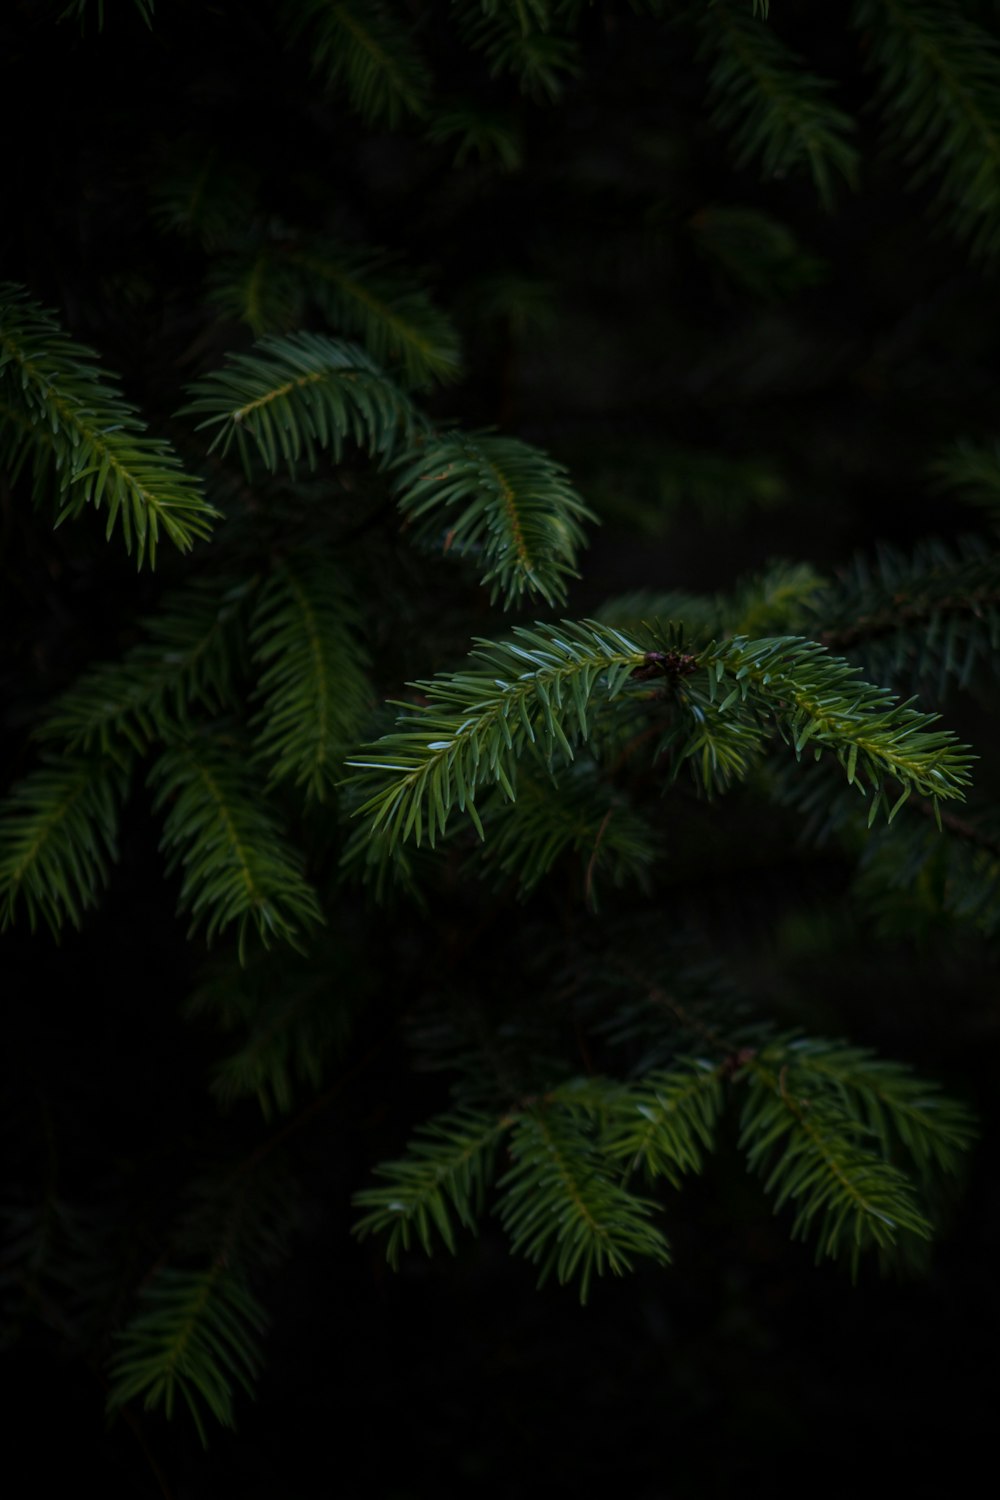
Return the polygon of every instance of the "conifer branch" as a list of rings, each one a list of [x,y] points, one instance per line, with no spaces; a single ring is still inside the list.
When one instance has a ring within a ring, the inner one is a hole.
[[[918,1204],[914,1184],[894,1162],[900,1146],[923,1175],[952,1170],[974,1136],[969,1112],[896,1064],[884,1062],[866,1050],[813,1038],[780,1037],[759,1026],[743,1030],[743,1043],[712,1034],[718,1060],[674,1055],[670,1063],[626,1084],[598,1076],[572,1078],[498,1116],[469,1108],[441,1118],[422,1131],[404,1159],[376,1169],[388,1184],[356,1194],[355,1203],[371,1209],[355,1232],[390,1234],[387,1256],[395,1267],[413,1229],[428,1254],[436,1231],[454,1251],[454,1220],[471,1229],[483,1212],[498,1138],[508,1130],[512,1166],[497,1184],[497,1210],[516,1250],[541,1266],[541,1281],[554,1271],[559,1281],[577,1280],[584,1301],[593,1275],[631,1269],[633,1256],[669,1261],[668,1242],[648,1218],[656,1205],[627,1188],[630,1173],[640,1169],[651,1182],[663,1177],[677,1188],[684,1173],[701,1171],[726,1099],[725,1080],[744,1092],[741,1144],[780,1209],[790,1200],[796,1207],[793,1237],[816,1236],[820,1255],[846,1255],[855,1271],[862,1249],[895,1247],[903,1234],[926,1239],[930,1227]],[[482,1064],[461,1054],[450,1064],[474,1069]]]
[[[190,389],[195,399],[184,408],[184,415],[204,415],[199,428],[217,428],[211,447],[226,453],[234,442],[248,473],[252,451],[256,451],[272,474],[285,465],[293,475],[302,458],[314,470],[318,451],[329,451],[337,462],[348,438],[374,455],[388,456],[402,435],[408,437],[417,420],[409,401],[361,348],[320,335],[299,333],[283,337],[266,337],[258,341],[252,354],[230,356],[226,368],[196,382]]]
[[[734,704],[757,701],[798,758],[808,744],[817,756],[823,748],[833,750],[849,781],[867,796],[864,779],[874,794],[870,808],[870,824],[886,801],[889,783],[895,782],[904,790],[894,805],[887,809],[889,819],[913,791],[936,800],[962,798],[970,780],[971,754],[951,732],[930,729],[940,716],[922,713],[894,699],[889,692],[858,680],[858,670],[839,658],[829,656],[819,644],[795,637],[780,637],[750,642],[738,637],[726,645],[710,648],[699,659],[708,672],[710,700],[715,704],[727,674],[732,681],[718,705],[721,713]]]
[[[303,309],[310,303],[317,307],[334,332],[358,338],[376,363],[389,369],[400,368],[408,384],[420,388],[454,378],[460,370],[458,336],[448,317],[434,305],[428,293],[394,268],[388,256],[376,251],[308,240],[298,244],[270,244],[227,259],[212,276],[212,298],[224,313],[247,322],[255,334],[284,333],[303,320]]]
[[[323,920],[316,895],[303,878],[300,858],[283,838],[270,810],[243,768],[240,746],[223,749],[221,742],[193,741],[166,749],[150,771],[150,784],[155,787],[154,810],[166,812],[161,847],[169,855],[168,872],[183,870],[179,909],[191,913],[190,933],[204,925],[207,942],[235,923],[242,961],[251,929],[256,931],[266,947],[274,938],[298,948],[302,935]]]
[[[0,430],[0,461],[16,474],[27,461],[33,468],[35,497],[40,502],[54,496],[60,508],[56,524],[81,515],[87,505],[106,512],[106,537],[119,525],[128,551],[134,550],[139,567],[147,560],[153,567],[161,532],[182,552],[209,535],[216,514],[165,440],[147,437],[145,425],[115,389],[114,379],[98,368],[94,351],[69,341],[52,315],[30,299],[21,287],[0,285],[0,395],[4,407],[18,413],[23,420],[7,421]]]
[[[456,143],[453,164],[458,169],[471,160],[496,164],[503,171],[512,172],[518,169],[523,159],[523,143],[516,122],[504,114],[482,107],[476,102],[464,100],[452,107],[436,113],[427,130],[427,139],[436,144]]]
[[[664,1265],[670,1260],[666,1237],[648,1220],[656,1205],[626,1190],[610,1173],[578,1113],[542,1104],[527,1109],[518,1119],[511,1134],[510,1151],[514,1164],[498,1184],[502,1195],[498,1210],[514,1251],[540,1266],[539,1286],[554,1272],[560,1284],[577,1279],[581,1303],[586,1302],[592,1277],[609,1270],[617,1276],[632,1269],[632,1256],[641,1255]]]
[[[431,844],[444,835],[453,805],[466,812],[481,832],[474,799],[480,785],[498,784],[513,801],[518,754],[534,753],[548,763],[573,759],[573,740],[587,739],[595,707],[613,700],[624,690],[632,672],[645,662],[645,651],[621,632],[592,622],[565,622],[560,626],[515,627],[511,644],[480,643],[471,658],[485,667],[415,684],[429,699],[426,710],[400,718],[398,731],[383,738],[346,764],[371,774],[356,781],[373,789],[357,815],[371,817],[371,828],[385,832],[392,842],[413,837],[419,845],[426,831]]]
[[[459,15],[460,30],[470,46],[484,54],[492,78],[508,73],[518,78],[522,91],[538,100],[558,101],[568,80],[581,74],[575,39],[552,30],[550,8],[529,1],[509,6],[487,7],[471,3]]]
[[[261,1361],[260,1338],[267,1322],[260,1304],[240,1278],[217,1263],[206,1270],[194,1272],[162,1268],[140,1293],[136,1315],[118,1336],[118,1351],[112,1362],[108,1406],[111,1411],[140,1396],[147,1410],[162,1408],[168,1420],[173,1417],[178,1400],[189,1412],[203,1445],[208,1445],[204,1419],[208,1413],[226,1428],[234,1425],[233,1402],[237,1387],[252,1397]]]
[[[1000,555],[977,539],[967,538],[952,547],[932,541],[917,548],[911,558],[889,547],[880,548],[876,559],[859,558],[835,587],[828,588],[815,602],[815,611],[824,624],[818,638],[826,646],[858,656],[870,676],[892,680],[910,680],[943,695],[951,681],[967,689],[980,668],[993,665],[1000,642]]]
[[[702,1059],[677,1059],[671,1068],[650,1072],[622,1094],[623,1109],[617,1112],[602,1144],[610,1159],[618,1161],[626,1172],[642,1170],[650,1181],[662,1176],[677,1187],[682,1173],[701,1171],[704,1152],[713,1149],[714,1128],[723,1108],[722,1066]]]
[[[848,138],[855,128],[852,119],[829,101],[830,83],[803,69],[799,59],[754,15],[736,10],[724,0],[717,0],[703,11],[704,51],[714,56],[709,91],[714,104],[713,120],[719,129],[733,133],[737,167],[742,168],[758,158],[763,177],[779,177],[803,167],[808,168],[821,201],[829,210],[833,205],[834,174],[853,187],[858,175],[858,151]]]
[[[354,109],[366,122],[395,128],[405,115],[424,115],[431,76],[407,29],[391,7],[382,0],[297,0],[293,15],[293,34],[307,33],[313,66],[335,87],[342,84]]]
[[[329,793],[348,746],[355,743],[371,697],[365,672],[367,657],[358,641],[356,613],[331,557],[321,553],[296,553],[277,562],[257,601],[251,632],[255,664],[263,669],[257,689],[262,703],[250,727],[256,731],[255,754],[271,765],[271,781],[289,780],[320,801]]]
[[[631,881],[645,888],[657,851],[647,818],[631,805],[627,797],[602,781],[593,762],[582,760],[574,764],[555,786],[549,779],[520,771],[514,803],[497,793],[482,809],[482,820],[489,839],[483,850],[484,867],[517,879],[520,895],[529,895],[563,857],[574,855],[580,872],[580,888],[591,910],[598,907],[597,890],[606,875],[616,888]]]
[[[368,1211],[356,1224],[353,1231],[362,1239],[373,1233],[388,1233],[386,1255],[390,1264],[397,1268],[400,1254],[415,1238],[429,1255],[432,1251],[436,1233],[452,1253],[456,1252],[455,1225],[474,1230],[494,1173],[497,1146],[512,1121],[465,1108],[437,1118],[422,1128],[410,1144],[405,1158],[376,1167],[376,1176],[386,1179],[388,1185],[361,1190],[353,1196],[355,1205]]]
[[[41,920],[57,935],[67,920],[78,929],[85,911],[94,906],[109,877],[109,867],[117,858],[118,819],[129,781],[130,760],[64,758],[50,759],[14,787],[0,808],[0,929],[9,926],[22,902],[33,932]]]
[[[428,699],[425,709],[399,718],[398,729],[346,763],[368,774],[354,779],[370,793],[357,812],[391,841],[443,837],[453,807],[467,813],[482,836],[483,828],[475,803],[478,787],[495,783],[514,801],[519,758],[531,755],[551,769],[573,760],[574,744],[591,737],[595,712],[627,694],[633,706],[657,702],[645,684],[658,679],[673,687],[674,712],[664,712],[665,726],[654,756],[670,754],[676,767],[689,760],[706,793],[744,777],[773,732],[791,745],[798,759],[808,744],[816,756],[831,749],[863,797],[871,792],[870,823],[883,809],[890,819],[913,791],[936,801],[964,796],[972,757],[951,732],[931,729],[937,718],[896,702],[890,693],[857,680],[857,669],[827,654],[818,643],[791,636],[752,641],[738,637],[695,654],[678,651],[675,633],[661,633],[660,650],[647,650],[620,631],[590,621],[515,628],[511,644],[480,642],[471,659],[486,666],[414,684]],[[903,788],[893,804],[887,801],[890,786]]]
[[[928,1239],[932,1227],[917,1205],[912,1183],[900,1170],[879,1156],[876,1135],[829,1096],[799,1085],[800,1077],[780,1046],[748,1058],[743,1076],[747,1090],[741,1121],[740,1146],[747,1151],[748,1167],[765,1177],[765,1190],[775,1194],[775,1213],[790,1201],[795,1204],[792,1238],[817,1238],[817,1257],[846,1255],[855,1274],[861,1250],[873,1245],[882,1248],[893,1246],[902,1232]]]
[[[969,1150],[975,1137],[974,1121],[967,1108],[942,1093],[938,1085],[916,1077],[908,1066],[880,1058],[870,1050],[813,1038],[797,1038],[787,1042],[787,1065],[794,1073],[795,1082],[805,1081],[808,1087],[832,1094],[845,1114],[860,1121],[877,1139],[883,1155],[889,1160],[897,1144],[903,1147],[922,1174],[936,1169],[951,1174],[958,1169],[959,1154]]]
[[[566,600],[566,579],[578,576],[575,567],[576,553],[586,540],[580,521],[596,519],[569,484],[565,469],[540,451],[516,440],[489,435],[450,434],[429,439],[415,458],[406,457],[395,484],[402,513],[422,523],[421,536],[439,538],[444,551],[477,556],[484,570],[480,581],[491,589],[491,601],[502,595],[504,608],[511,608],[528,596],[539,595],[552,605]]]
[[[242,619],[247,601],[259,584],[253,576],[241,582],[219,577],[205,579],[169,596],[160,612],[143,622],[147,639],[130,650],[122,661],[95,666],[55,700],[51,712],[36,731],[36,738],[49,745],[61,741],[69,751],[94,750],[118,757],[126,746],[143,755],[155,741],[190,723],[192,711],[199,706],[217,711],[231,704],[242,667]]]
[[[922,0],[857,0],[852,21],[866,35],[868,63],[879,72],[879,101],[918,184],[932,177],[938,184],[938,201],[948,208],[956,235],[969,242],[973,253],[991,258],[1000,247],[1000,54],[995,38],[952,4],[929,4]]]
[[[949,917],[972,924],[988,937],[1000,930],[1000,828],[995,817],[957,818],[944,811],[940,816],[941,829],[928,827],[928,820],[934,819],[935,808],[924,801],[914,800],[914,816],[900,823],[893,840],[881,839],[866,849],[852,888],[857,899],[868,904],[881,931],[908,937],[925,936],[930,925]]]

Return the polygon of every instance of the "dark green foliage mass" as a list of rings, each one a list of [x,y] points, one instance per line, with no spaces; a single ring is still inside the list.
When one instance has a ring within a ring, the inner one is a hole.
[[[768,1343],[749,1282],[766,1265],[773,1295],[876,1309],[945,1277],[990,1148],[1000,865],[996,652],[1000,643],[1000,462],[994,317],[1000,243],[1000,22],[979,0],[866,0],[821,14],[802,0],[310,0],[205,6],[186,0],[13,1],[0,18],[2,55],[43,109],[9,164],[0,234],[0,568],[4,630],[0,907],[10,1012],[6,1095],[13,1148],[0,1190],[7,1239],[0,1279],[12,1358],[93,1384],[87,1419],[144,1494],[257,1493],[307,1493],[254,1433],[298,1430],[282,1406],[299,1342],[321,1373],[301,1403],[325,1432],[337,1400],[397,1408],[396,1359],[357,1332],[428,1293],[436,1328],[474,1314],[495,1332],[500,1383],[516,1389],[530,1362],[508,1329],[557,1327],[568,1372],[596,1327],[606,1373],[637,1326],[652,1353],[634,1381],[625,1365],[606,1425],[616,1493],[731,1493],[748,1472],[706,1439],[713,1366],[654,1329],[682,1326],[684,1298]],[[523,1495],[609,1476],[539,1464],[523,1484],[484,1431],[430,1484],[436,1437],[404,1468],[420,1418],[402,1416],[366,1493]],[[742,1371],[734,1441],[764,1461],[778,1410]],[[693,1402],[668,1433],[676,1492],[653,1473],[634,1412]],[[455,1348],[414,1399],[418,1414],[454,1397]],[[349,1415],[331,1440],[353,1466]],[[865,1358],[845,1343],[838,1357],[854,1381]]]

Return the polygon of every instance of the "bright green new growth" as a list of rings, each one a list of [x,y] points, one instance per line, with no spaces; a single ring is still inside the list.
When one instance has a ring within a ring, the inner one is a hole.
[[[59,521],[79,518],[88,504],[106,512],[106,537],[120,527],[129,554],[135,549],[137,563],[154,565],[161,532],[181,551],[189,551],[196,541],[207,537],[217,516],[166,441],[149,437],[134,408],[121,399],[111,378],[97,367],[95,352],[68,339],[54,317],[29,298],[21,287],[0,285],[0,460],[14,481],[25,467],[31,468],[36,503],[56,500]]]
[[[705,791],[720,790],[747,773],[775,732],[800,756],[807,745],[817,756],[831,749],[862,796],[871,795],[869,822],[885,807],[890,820],[913,791],[934,800],[963,797],[971,757],[952,732],[930,729],[937,717],[897,703],[891,694],[858,680],[858,670],[811,641],[790,636],[747,642],[742,636],[694,655],[677,653],[668,634],[651,632],[648,646],[598,622],[565,622],[558,626],[514,627],[512,643],[481,642],[471,657],[477,668],[414,685],[427,697],[427,708],[400,717],[399,728],[347,763],[368,774],[357,779],[369,794],[357,813],[392,840],[443,837],[453,808],[467,813],[482,836],[475,800],[480,786],[497,784],[514,801],[519,760],[530,757],[553,771],[573,760],[575,745],[590,738],[598,721],[618,712],[650,712],[650,676],[661,672],[674,686],[662,711],[663,732],[655,753],[669,752],[676,767],[689,760]]]
[[[573,760],[572,739],[586,739],[594,702],[610,702],[625,689],[630,673],[644,661],[645,651],[618,631],[592,623],[565,622],[561,627],[514,628],[512,644],[482,642],[471,658],[486,667],[415,684],[428,697],[427,709],[400,717],[398,731],[381,739],[347,764],[370,773],[360,784],[373,789],[357,815],[371,815],[373,829],[386,831],[392,839],[413,837],[419,845],[425,830],[431,843],[445,833],[452,808],[466,812],[481,831],[474,800],[479,786],[497,784],[514,801],[518,755],[535,752],[544,764]]]

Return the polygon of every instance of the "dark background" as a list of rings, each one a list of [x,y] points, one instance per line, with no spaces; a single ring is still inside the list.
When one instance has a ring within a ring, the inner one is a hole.
[[[532,1268],[510,1259],[496,1227],[429,1263],[412,1253],[394,1276],[375,1245],[351,1241],[349,1196],[447,1096],[445,1083],[413,1072],[404,1035],[385,1023],[432,983],[429,954],[448,951],[452,973],[472,957],[463,911],[435,915],[431,942],[415,915],[385,916],[376,929],[379,1004],[361,1016],[349,1051],[315,1099],[266,1131],[250,1104],[221,1117],[204,1086],[218,1038],[178,1015],[201,961],[165,899],[152,818],[138,805],[105,908],[59,945],[19,929],[4,936],[5,1100],[9,1110],[13,1239],[31,1186],[56,1173],[79,1218],[59,1230],[70,1249],[63,1285],[9,1324],[10,1432],[27,1432],[34,1487],[45,1493],[64,1464],[108,1495],[426,1495],[456,1491],[503,1497],[589,1487],[637,1497],[731,1494],[744,1483],[818,1493],[940,1479],[962,1493],[994,1419],[998,1211],[993,1142],[997,1025],[995,950],[962,928],[888,937],[851,905],[849,864],[834,853],[770,861],[750,821],[711,825],[701,868],[669,875],[650,920],[682,932],[707,889],[725,917],[709,927],[737,975],[770,999],[775,1015],[903,1057],[976,1105],[984,1134],[926,1270],[884,1279],[867,1265],[858,1285],[790,1240],[729,1142],[671,1209],[672,1269],[599,1284],[583,1311],[569,1288],[534,1292]],[[149,33],[126,4],[109,5],[104,32],[53,21],[58,8],[15,2],[0,20],[0,54],[24,91],[6,145],[0,275],[23,283],[122,374],[128,396],[182,447],[193,440],[173,418],[185,383],[251,337],[205,302],[214,251],[163,229],[154,214],[158,184],[179,153],[210,148],[253,178],[245,235],[275,220],[400,252],[461,328],[466,377],[430,400],[434,413],[518,434],[563,460],[601,520],[567,613],[579,618],[609,593],[643,587],[718,590],[775,556],[836,570],[859,548],[973,529],[980,518],[934,491],[927,467],[949,439],[993,436],[996,378],[996,274],[972,263],[884,143],[855,33],[803,3],[782,7],[781,34],[838,84],[838,102],[858,117],[862,186],[824,213],[806,176],[768,183],[735,168],[705,104],[706,71],[688,12],[662,22],[610,5],[583,14],[580,65],[557,104],[522,96],[511,79],[493,80],[455,32],[447,4],[409,7],[442,97],[491,101],[522,134],[521,168],[454,161],[416,119],[393,133],[366,126],[310,72],[308,41],[289,43],[272,6],[161,2]],[[106,1262],[120,1308],[180,1210],[193,1162],[262,1151],[299,1191],[291,1250],[262,1292],[273,1319],[259,1399],[203,1453],[193,1433],[154,1417],[106,1422],[100,1357],[85,1354],[89,1235],[118,1247]],[[167,557],[153,581],[84,527],[54,534],[2,487],[4,768],[8,781],[32,763],[25,731],[39,707],[89,660],[117,654],[178,564]],[[787,296],[754,297],[699,248],[698,215],[722,202],[777,215],[824,266],[822,279]],[[438,622],[403,642],[382,686],[457,657],[449,609],[485,609],[444,581]],[[938,706],[984,755],[979,785],[991,788],[996,740],[987,696]]]

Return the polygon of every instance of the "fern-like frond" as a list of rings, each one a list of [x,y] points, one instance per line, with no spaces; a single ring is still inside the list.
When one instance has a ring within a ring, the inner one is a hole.
[[[452,1253],[456,1251],[455,1224],[474,1230],[483,1211],[486,1191],[493,1179],[497,1146],[510,1124],[510,1120],[464,1108],[439,1117],[422,1128],[409,1145],[406,1157],[376,1167],[376,1174],[386,1185],[360,1190],[354,1197],[355,1206],[368,1210],[353,1228],[360,1239],[374,1233],[387,1234],[386,1258],[397,1267],[400,1255],[415,1239],[429,1255],[438,1236]]]
[[[413,837],[420,844],[425,830],[431,842],[444,835],[453,805],[466,812],[481,832],[474,801],[480,785],[498,784],[513,801],[518,755],[533,752],[548,761],[573,759],[572,740],[587,738],[594,709],[616,698],[645,659],[644,649],[619,631],[591,622],[565,622],[560,626],[515,627],[510,644],[481,642],[471,656],[476,668],[414,685],[428,698],[427,709],[400,717],[399,728],[347,762],[366,774],[357,781],[371,792],[358,811],[393,840]]]
[[[457,332],[448,317],[434,304],[427,292],[398,270],[388,256],[377,251],[339,245],[320,240],[308,240],[298,244],[268,244],[224,260],[212,275],[212,298],[225,314],[247,322],[255,334],[282,333],[302,322],[304,308],[314,305],[334,332],[357,337],[380,366],[401,370],[408,384],[420,388],[456,377],[461,364]]]
[[[0,808],[0,928],[9,926],[22,903],[33,931],[41,920],[56,934],[67,921],[79,929],[84,912],[95,905],[109,878],[109,867],[117,858],[118,818],[129,780],[128,760],[52,758],[15,785]]]
[[[104,664],[88,670],[79,681],[55,700],[50,712],[35,734],[44,743],[62,742],[68,750],[98,750],[105,754],[119,755],[124,743],[143,754],[154,740],[189,722],[192,709],[199,705],[216,711],[232,703],[242,667],[243,618],[247,601],[258,585],[254,577],[242,582],[217,577],[194,582],[188,588],[168,596],[160,612],[142,622],[147,639],[131,649],[121,662]]]
[[[257,686],[261,705],[252,723],[257,756],[271,764],[270,776],[273,781],[289,780],[320,800],[329,793],[348,747],[355,743],[372,696],[365,673],[367,657],[357,637],[356,612],[332,558],[321,552],[293,554],[277,561],[257,600],[251,632],[254,660],[262,672]]]
[[[329,451],[339,461],[345,440],[351,439],[372,454],[388,455],[402,434],[409,434],[417,418],[405,395],[360,347],[308,332],[281,337],[264,337],[250,354],[230,355],[227,367],[198,381],[190,389],[195,399],[185,408],[185,414],[203,416],[199,428],[217,429],[211,447],[226,452],[234,442],[246,469],[255,450],[272,473],[284,465],[293,473],[303,458],[314,469],[319,451]]]
[[[709,90],[714,104],[713,121],[722,130],[731,133],[736,151],[736,165],[742,168],[757,160],[763,177],[779,177],[806,167],[824,206],[832,207],[835,175],[853,186],[857,178],[858,152],[850,139],[854,122],[830,101],[830,83],[805,70],[800,61],[757,17],[722,0],[717,0],[703,12],[704,53],[713,58]]]
[[[747,1091],[742,1113],[740,1146],[747,1151],[748,1166],[765,1178],[765,1190],[775,1195],[775,1213],[791,1201],[795,1207],[792,1237],[816,1236],[818,1258],[846,1255],[855,1271],[861,1250],[872,1246],[891,1247],[904,1232],[926,1239],[931,1227],[918,1205],[912,1181],[879,1153],[877,1135],[826,1095],[816,1091],[796,1091],[779,1044],[773,1056],[767,1048],[748,1062],[743,1080]]]
[[[368,123],[395,127],[407,115],[421,116],[425,111],[431,81],[429,70],[412,39],[409,27],[385,0],[297,0],[291,15],[295,34],[305,33],[314,67],[335,87],[343,86],[354,110]]]
[[[475,556],[482,570],[482,583],[509,608],[528,596],[539,595],[552,605],[565,600],[567,579],[578,576],[575,569],[576,551],[586,543],[581,521],[596,519],[571,487],[565,469],[542,452],[517,440],[489,435],[446,434],[421,444],[418,457],[406,459],[395,483],[402,512],[420,523],[422,536],[435,539],[445,552]]]
[[[28,462],[33,469],[35,497],[40,503],[54,498],[59,507],[58,521],[79,517],[88,504],[105,513],[108,538],[119,525],[128,551],[135,549],[137,562],[154,564],[161,533],[184,552],[210,533],[216,514],[166,441],[149,437],[134,408],[121,399],[112,378],[98,368],[96,353],[69,340],[53,316],[29,298],[22,288],[8,284],[0,286],[0,404],[20,414],[23,420],[0,423],[0,461],[15,474]]]
[[[651,1072],[620,1093],[620,1108],[615,1111],[602,1143],[604,1151],[628,1172],[641,1170],[651,1180],[662,1176],[677,1187],[684,1172],[700,1172],[704,1153],[714,1145],[714,1130],[723,1106],[722,1065],[699,1058],[678,1059],[669,1068]]]
[[[238,1387],[251,1397],[261,1361],[260,1338],[266,1325],[264,1312],[255,1296],[236,1274],[217,1264],[204,1272],[161,1268],[139,1293],[137,1312],[117,1338],[118,1350],[111,1364],[108,1406],[111,1411],[139,1397],[147,1410],[162,1408],[169,1420],[179,1402],[188,1409],[203,1445],[207,1442],[205,1419],[208,1414],[226,1428],[234,1425],[234,1396]]]
[[[879,102],[917,184],[931,178],[938,186],[938,200],[948,212],[956,234],[969,243],[974,253],[992,257],[1000,247],[1000,50],[994,37],[953,4],[931,4],[924,0],[857,0],[852,19],[865,36],[867,62],[879,75]]]
[[[250,930],[256,931],[266,947],[273,938],[299,947],[302,934],[323,920],[316,896],[303,877],[300,857],[284,839],[260,790],[247,775],[243,744],[195,740],[168,748],[152,767],[149,780],[155,789],[154,809],[165,813],[161,848],[169,855],[168,873],[180,868],[183,874],[179,908],[191,914],[190,932],[203,926],[208,941],[235,924],[240,953],[243,958]]]
[[[670,1260],[666,1237],[649,1221],[656,1205],[623,1187],[595,1144],[594,1135],[580,1111],[539,1104],[522,1113],[511,1132],[510,1151],[514,1164],[497,1185],[502,1195],[497,1208],[514,1250],[540,1267],[539,1286],[553,1273],[561,1284],[577,1280],[581,1302],[586,1302],[592,1277],[608,1270],[619,1276],[632,1268],[635,1255],[663,1264]]]

